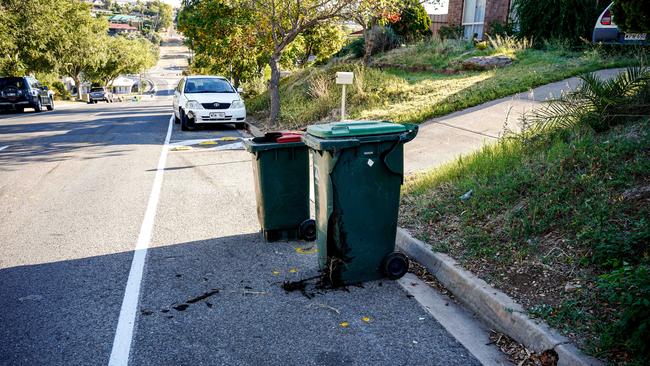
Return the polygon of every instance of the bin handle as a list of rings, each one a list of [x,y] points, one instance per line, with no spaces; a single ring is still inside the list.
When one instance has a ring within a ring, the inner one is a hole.
[[[391,147],[387,151],[383,153],[381,158],[383,163],[390,172],[401,177],[401,182],[402,184],[404,179],[403,172],[400,172],[393,170],[389,163],[387,161],[388,156],[395,150],[398,145],[402,143],[402,137],[400,134],[400,139],[395,141]]]
[[[347,126],[341,126],[335,125],[331,127],[331,130],[332,134],[336,135],[339,134],[345,134],[349,133],[349,127]]]
[[[390,149],[385,152],[382,156],[382,160],[387,168],[390,172],[401,177],[401,185],[404,181],[404,173],[393,170],[390,165],[387,161],[388,157],[395,150],[398,145],[403,144],[412,140],[416,137],[418,130],[418,125],[410,124],[404,124],[408,129],[406,132],[399,135],[399,139],[392,145]]]
[[[404,125],[407,129],[408,130],[404,133],[400,135],[400,142],[405,143],[410,141],[414,139],[416,136],[418,132],[419,128],[419,126],[414,124],[404,124]]]

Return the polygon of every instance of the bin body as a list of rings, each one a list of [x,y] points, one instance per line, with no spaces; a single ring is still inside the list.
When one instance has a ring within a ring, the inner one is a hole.
[[[351,128],[347,134],[341,131],[333,135],[320,131],[308,130],[303,139],[310,148],[314,170],[315,206],[319,263],[334,285],[350,284],[383,278],[382,264],[385,258],[394,251],[399,207],[400,187],[403,181],[403,144],[416,136],[417,126],[410,125],[406,126],[383,122],[347,122],[347,124],[376,123],[368,130],[363,128]],[[340,126],[345,123],[329,124]]]
[[[257,204],[257,212],[260,225],[265,238],[270,241],[298,238],[299,225],[309,219],[309,172],[308,149],[302,142],[280,143],[258,143],[253,140],[246,140],[245,145],[246,149],[253,154],[253,165],[254,181]]]

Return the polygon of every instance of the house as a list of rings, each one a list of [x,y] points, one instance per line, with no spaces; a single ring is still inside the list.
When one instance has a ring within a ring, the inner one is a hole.
[[[120,76],[111,83],[112,92],[115,94],[130,94],[133,86],[135,83],[133,80],[122,76]]]
[[[128,24],[114,23],[109,23],[109,29],[108,34],[111,35],[122,34],[133,33],[138,31],[138,28]]]
[[[496,22],[506,23],[511,19],[512,0],[449,0],[448,6],[447,21],[449,25],[462,26],[464,38],[469,39],[474,38],[475,34],[477,39],[483,39],[485,33],[489,33],[489,27],[491,23]]]
[[[137,16],[120,14],[116,14],[108,18],[108,21],[111,23],[128,24],[137,27],[143,24],[143,19],[142,18]]]

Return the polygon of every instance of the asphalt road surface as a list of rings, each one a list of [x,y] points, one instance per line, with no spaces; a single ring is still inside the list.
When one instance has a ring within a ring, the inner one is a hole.
[[[307,294],[283,291],[282,281],[304,279],[317,274],[316,256],[307,242],[264,243],[258,232],[250,155],[240,147],[246,133],[227,126],[183,133],[171,120],[171,102],[166,92],[139,102],[67,106],[48,113],[0,114],[0,365],[378,365],[472,365],[480,363],[394,281],[378,281],[335,291],[318,290],[308,285]],[[162,66],[157,77],[164,80],[166,69]]]

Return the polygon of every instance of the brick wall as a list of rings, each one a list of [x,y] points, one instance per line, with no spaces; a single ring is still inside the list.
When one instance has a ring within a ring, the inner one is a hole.
[[[485,24],[487,29],[488,24],[494,21],[506,22],[508,17],[510,2],[512,0],[486,0]],[[464,0],[449,0],[448,15],[447,22],[451,25],[461,25],[462,21],[463,13]]]
[[[490,23],[496,21],[504,23],[508,20],[509,9],[510,5],[510,0],[486,0],[486,11],[484,23],[484,32],[490,33],[489,26]]]
[[[448,15],[447,20],[449,25],[461,25],[463,12],[464,0],[449,0],[448,11]]]

